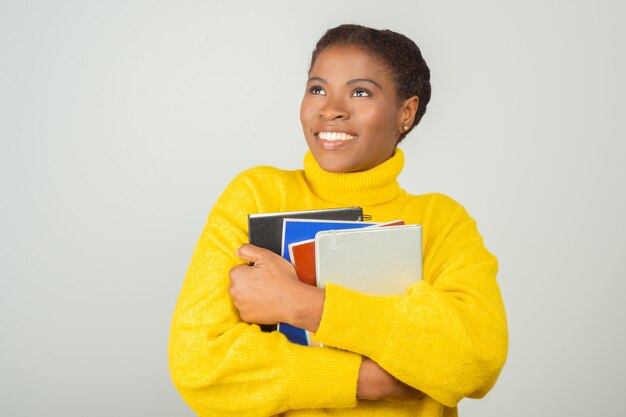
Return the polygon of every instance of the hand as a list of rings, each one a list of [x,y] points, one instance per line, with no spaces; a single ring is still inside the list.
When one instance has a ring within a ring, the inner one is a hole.
[[[250,262],[255,262],[253,266],[246,264],[234,266],[230,272],[231,281],[230,291],[234,304],[243,320],[250,323],[269,324],[284,322],[313,331],[317,330],[323,309],[324,291],[320,289],[302,283],[298,278],[294,268],[288,261],[268,250],[249,244],[244,244],[236,251],[237,257]]]
[[[357,386],[357,395],[359,399],[372,400],[386,399],[397,400],[411,400],[420,399],[424,397],[423,393],[405,384],[398,380],[369,358],[364,358],[360,367]]]

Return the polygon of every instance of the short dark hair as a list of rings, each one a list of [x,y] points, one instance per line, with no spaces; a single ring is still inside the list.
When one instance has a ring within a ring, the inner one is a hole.
[[[413,125],[405,132],[400,135],[399,141],[403,139],[421,120],[431,96],[430,71],[417,45],[408,37],[390,30],[380,30],[353,24],[345,24],[330,29],[319,39],[313,52],[309,72],[313,66],[319,54],[329,47],[336,45],[348,45],[360,47],[376,56],[389,70],[395,82],[397,99],[401,102],[413,96],[417,96],[420,100]]]

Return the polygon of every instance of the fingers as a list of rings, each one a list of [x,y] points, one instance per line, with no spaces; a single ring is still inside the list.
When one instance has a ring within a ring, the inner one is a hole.
[[[266,249],[258,247],[254,245],[250,244],[244,244],[239,248],[237,249],[235,253],[238,258],[254,263],[258,263],[268,256],[276,255],[272,252]]]
[[[231,280],[231,281],[236,280],[247,275],[249,268],[249,266],[244,264],[233,266],[229,272],[229,276]]]
[[[229,290],[230,295],[234,298],[236,307],[237,305],[237,298],[245,283],[241,282],[246,280],[250,273],[250,266],[242,264],[233,267],[229,272],[230,281]]]

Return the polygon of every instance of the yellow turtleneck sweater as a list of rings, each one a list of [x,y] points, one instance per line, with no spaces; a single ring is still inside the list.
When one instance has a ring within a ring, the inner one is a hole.
[[[493,386],[504,363],[507,351],[507,328],[504,308],[496,281],[497,260],[484,246],[474,221],[458,203],[440,194],[410,195],[398,186],[397,177],[405,162],[399,148],[390,159],[369,171],[337,174],[323,171],[309,152],[304,158],[304,171],[285,171],[269,167],[258,167],[243,172],[232,181],[214,206],[194,253],[175,311],[170,334],[169,361],[173,381],[187,403],[201,416],[269,416],[282,413],[286,416],[456,416],[456,404],[464,397],[482,397]],[[262,333],[258,326],[242,322],[229,297],[229,269],[243,262],[235,256],[235,249],[247,241],[247,214],[254,213],[317,209],[358,205],[377,222],[404,219],[407,224],[423,224],[424,280],[413,285],[403,296],[370,296],[332,285],[327,286],[322,320],[315,338],[327,347],[317,348],[291,344],[280,332]],[[358,370],[363,356],[371,358],[396,378],[426,394],[423,400],[402,402],[386,401],[358,401],[356,395]]]

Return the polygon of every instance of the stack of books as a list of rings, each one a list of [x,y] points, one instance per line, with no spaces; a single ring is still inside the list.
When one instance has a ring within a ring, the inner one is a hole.
[[[250,243],[270,250],[280,255],[293,264],[299,279],[306,284],[323,288],[331,283],[364,293],[375,295],[402,295],[412,283],[422,279],[422,225],[405,225],[403,219],[383,223],[365,221],[362,208],[352,207],[335,209],[257,214],[251,214],[248,218]],[[264,331],[272,331],[276,329],[285,334],[290,341],[307,346],[318,346],[309,332],[285,323],[281,323],[276,326],[261,326]]]

